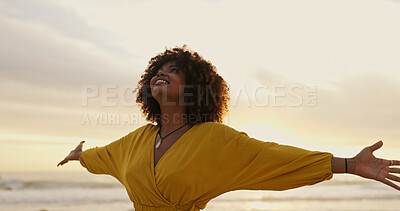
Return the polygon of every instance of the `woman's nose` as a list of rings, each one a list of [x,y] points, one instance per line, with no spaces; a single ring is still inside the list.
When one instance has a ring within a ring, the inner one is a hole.
[[[164,75],[166,74],[162,71],[160,69],[157,73],[157,76]]]

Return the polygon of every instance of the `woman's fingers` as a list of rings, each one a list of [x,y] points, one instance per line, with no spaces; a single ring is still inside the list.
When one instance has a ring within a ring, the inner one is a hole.
[[[389,172],[392,173],[400,173],[400,168],[389,168]]]
[[[58,167],[60,165],[62,165],[68,162],[68,160],[66,159],[62,160],[57,166]]]
[[[78,151],[82,151],[83,143],[85,143],[85,141],[81,141],[75,149],[71,151],[69,155],[63,160],[59,163],[58,162],[57,167],[64,164],[68,162],[70,160],[75,158],[73,157],[77,157],[74,155],[76,155],[80,152]]]
[[[372,145],[368,147],[366,147],[372,151],[370,152],[372,152],[382,147],[383,143],[381,140]]]
[[[400,187],[390,181],[386,179],[385,178],[382,182],[385,184],[386,184],[400,191]]]
[[[400,165],[400,161],[398,160],[388,160],[390,166],[395,165]],[[392,161],[392,162],[391,163],[391,161]]]
[[[85,141],[81,141],[75,149],[77,151],[82,151],[83,143],[85,143]]]
[[[400,177],[394,176],[396,175],[388,174],[387,178],[392,180],[395,181],[400,182]]]
[[[83,151],[82,150],[83,143],[85,143],[85,141],[81,141],[76,148],[69,153],[66,158],[59,163],[58,162],[57,167],[66,163],[70,160],[71,160],[71,157],[76,153],[79,151]]]

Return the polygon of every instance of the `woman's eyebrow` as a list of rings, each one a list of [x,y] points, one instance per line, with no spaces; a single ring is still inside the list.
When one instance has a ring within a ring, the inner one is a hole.
[[[176,67],[177,69],[177,65],[172,65],[168,66],[168,68]],[[163,68],[159,68],[157,71],[157,72],[162,69]]]

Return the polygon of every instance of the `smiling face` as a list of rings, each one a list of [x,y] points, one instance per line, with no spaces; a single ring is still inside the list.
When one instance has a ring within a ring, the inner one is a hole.
[[[179,103],[179,99],[183,97],[183,93],[185,82],[185,75],[183,71],[179,70],[176,65],[176,61],[169,61],[160,68],[155,76],[151,78],[150,82],[150,86],[152,95],[157,101],[161,105],[165,105],[169,102],[176,102],[175,106]],[[172,105],[174,104],[169,104]]]

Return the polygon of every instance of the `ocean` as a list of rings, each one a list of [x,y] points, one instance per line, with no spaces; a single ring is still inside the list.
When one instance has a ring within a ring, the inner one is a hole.
[[[99,211],[119,210],[126,211],[134,211],[133,205],[130,201],[124,188],[117,180],[110,176],[104,175],[94,175],[87,172],[47,172],[24,172],[0,172],[0,211],[65,211],[69,210],[80,211],[94,210]],[[331,180],[312,185],[284,191],[251,191],[243,190],[226,193],[210,201],[204,210],[209,211],[225,210],[242,211],[273,210],[278,211],[288,210],[321,211],[335,210],[358,211],[400,211],[400,192],[384,184],[352,175],[343,175],[335,174]]]

